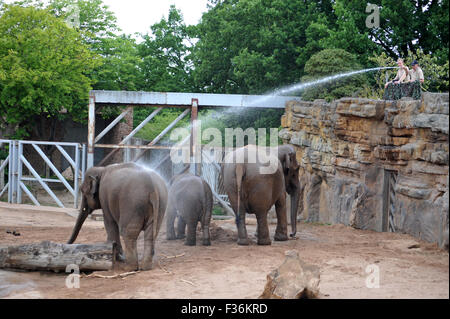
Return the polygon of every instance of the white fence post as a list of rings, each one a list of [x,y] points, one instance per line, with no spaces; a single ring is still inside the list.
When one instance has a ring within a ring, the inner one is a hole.
[[[4,169],[3,169],[1,170],[0,171],[0,191],[4,188],[5,184],[4,175]],[[2,160],[0,160],[0,167],[2,167],[2,164],[5,162]]]

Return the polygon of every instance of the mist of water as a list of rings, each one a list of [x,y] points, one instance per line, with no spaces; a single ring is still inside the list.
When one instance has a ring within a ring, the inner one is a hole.
[[[393,69],[397,67],[380,67],[376,68],[372,68],[347,72],[333,75],[312,81],[303,83],[298,83],[268,92],[250,104],[258,107],[258,104],[266,103],[276,96],[291,94],[300,92],[305,89],[330,82],[339,80],[340,79],[364,73],[377,71],[385,69]],[[211,121],[215,121],[228,114],[233,114],[238,115],[246,109],[246,107],[229,107],[227,108],[222,108],[220,111],[216,110],[206,116],[200,113],[199,118],[202,122],[202,127],[208,127]],[[143,158],[137,162],[141,165],[146,167],[149,169],[154,170],[158,164],[165,159],[165,155],[161,152],[152,152],[154,153],[148,161]],[[167,181],[170,177],[170,173],[167,168],[162,165],[155,170]],[[189,128],[191,124],[186,124],[185,128]],[[176,170],[181,168],[177,168]]]

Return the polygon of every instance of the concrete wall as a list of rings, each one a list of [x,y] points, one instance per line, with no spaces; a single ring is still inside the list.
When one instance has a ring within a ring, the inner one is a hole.
[[[405,98],[398,101],[386,101],[350,98],[345,98],[328,103],[322,100],[311,102],[288,102],[282,121],[280,136],[285,142],[295,146],[301,169],[302,200],[303,218],[309,221],[318,221],[328,223],[340,223],[358,228],[379,231],[388,231],[390,225],[398,232],[408,233],[418,238],[441,245],[448,244],[449,213],[448,208],[449,147],[448,143],[449,123],[449,94],[424,93],[421,101]],[[389,212],[392,219],[389,223]]]

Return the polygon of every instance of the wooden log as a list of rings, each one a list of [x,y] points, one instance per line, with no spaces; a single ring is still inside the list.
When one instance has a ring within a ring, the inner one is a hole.
[[[13,269],[18,269],[34,271],[46,271],[65,272],[68,265],[77,265],[80,271],[104,271],[112,269],[115,261],[113,257],[116,244],[111,243],[89,244],[64,244],[45,241],[41,243],[28,244],[17,246],[12,246],[4,248],[0,248],[0,268]]]

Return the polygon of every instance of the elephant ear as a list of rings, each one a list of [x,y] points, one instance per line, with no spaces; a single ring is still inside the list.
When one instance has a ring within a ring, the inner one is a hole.
[[[296,158],[296,154],[294,153],[289,154],[292,156],[291,163],[292,163],[292,167],[294,170],[298,170],[300,167],[300,166]]]
[[[284,159],[282,165],[283,163],[283,170],[285,175],[287,175],[290,167],[291,162],[290,160],[290,156],[287,152],[287,154],[285,154]]]
[[[91,175],[87,178],[89,178],[89,184],[90,186],[88,190],[87,191],[90,195],[94,196],[98,191],[99,185],[99,177],[97,176]]]

